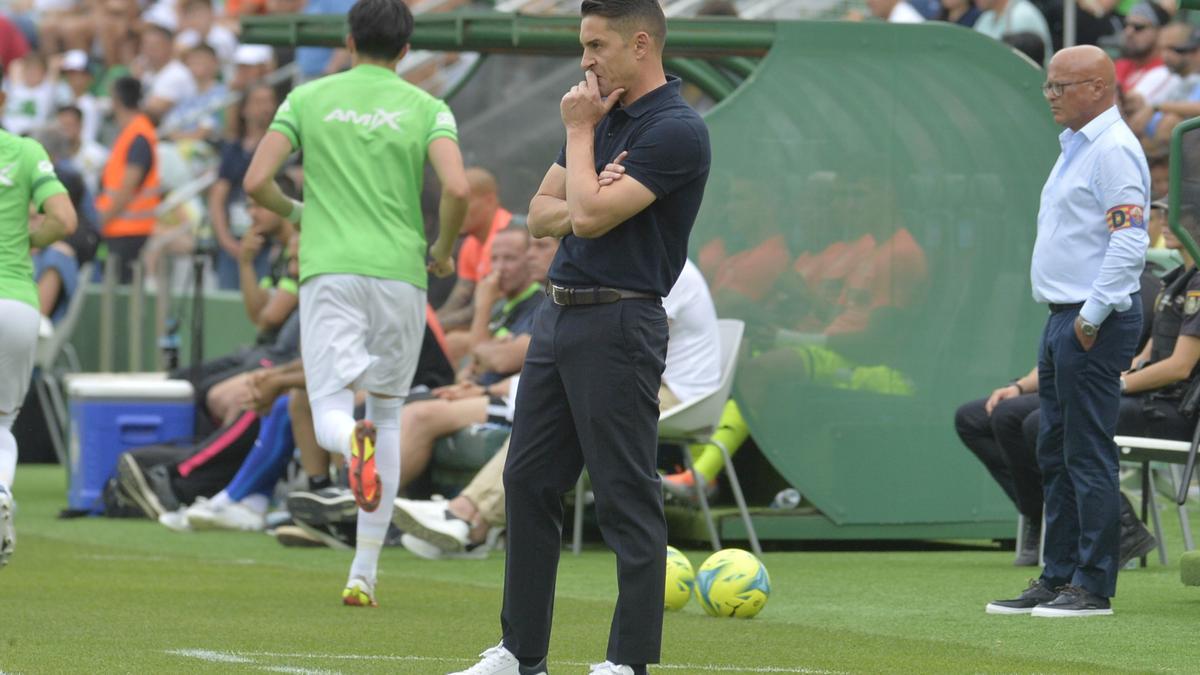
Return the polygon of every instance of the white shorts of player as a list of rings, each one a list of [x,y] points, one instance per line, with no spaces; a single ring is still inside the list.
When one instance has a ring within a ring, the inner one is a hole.
[[[0,366],[0,414],[15,413],[22,405],[29,388],[37,350],[37,343],[41,317],[38,311],[26,303],[10,299],[0,299]]]
[[[355,275],[325,274],[307,280],[300,286],[301,349],[309,396],[314,399],[348,388],[393,397],[403,397],[407,395],[420,355],[425,326],[426,292],[406,282]]]

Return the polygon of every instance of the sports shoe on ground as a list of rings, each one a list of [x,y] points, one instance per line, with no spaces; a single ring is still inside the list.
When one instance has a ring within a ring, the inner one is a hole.
[[[608,661],[603,662],[603,663],[592,665],[589,672],[592,675],[633,675],[634,671],[630,666],[614,664]]]
[[[188,521],[192,528],[198,530],[211,530],[262,531],[265,527],[265,519],[264,515],[239,502],[233,502],[218,504],[210,501],[202,505],[198,503],[189,508],[187,512]]]
[[[294,520],[301,520],[309,524],[317,525],[351,522],[356,522],[358,508],[355,497],[348,489],[337,487],[328,487],[315,491],[300,491],[291,493],[287,499],[287,507]]]
[[[1021,550],[1014,560],[1014,566],[1039,566],[1039,553],[1041,542],[1041,526],[1040,519],[1036,524],[1027,518],[1021,536]]]
[[[342,593],[343,604],[347,606],[370,607],[378,607],[378,603],[375,599],[373,585],[362,579],[357,577],[349,581]]]
[[[486,650],[480,654],[480,661],[466,670],[458,671],[449,675],[547,675],[546,662],[544,658],[537,666],[531,667],[522,666],[516,657],[501,644]]]
[[[699,499],[696,492],[695,470],[691,471],[684,471],[668,475],[662,477],[662,485],[665,492],[673,498],[692,504],[699,504]],[[710,501],[716,497],[718,488],[716,479],[712,479],[705,484],[705,496]]]
[[[294,524],[303,530],[311,537],[320,541],[326,546],[339,550],[354,550],[356,543],[356,522],[345,523],[311,524],[297,518]],[[281,545],[285,542],[280,540]]]
[[[1014,599],[993,601],[986,606],[985,611],[989,614],[1028,614],[1038,605],[1055,599],[1057,593],[1045,585],[1044,581],[1040,579],[1031,579],[1028,587],[1020,596]]]
[[[349,476],[349,483],[357,505],[366,512],[373,512],[378,508],[382,493],[380,480],[376,470],[375,451],[376,429],[369,420],[361,420],[356,423],[351,440],[351,450]]]
[[[395,525],[405,533],[426,541],[446,553],[463,553],[469,544],[470,524],[454,515],[446,508],[446,501],[411,500],[402,498],[396,498],[392,520]]]
[[[158,522],[169,529],[176,532],[190,532],[192,529],[187,516],[187,508],[181,508],[174,511],[169,511],[165,512],[158,518]]]
[[[132,455],[125,453],[118,458],[117,475],[119,485],[147,516],[153,520],[157,520],[170,509],[165,508],[159,496],[150,484],[140,465]]]
[[[0,485],[0,568],[6,566],[15,549],[16,538],[13,520],[14,503],[11,494],[6,487]]]
[[[401,545],[410,552],[419,557],[430,560],[450,560],[454,559],[475,560],[486,559],[492,550],[498,547],[496,541],[501,531],[493,528],[488,535],[488,541],[477,545],[470,545],[464,550],[456,552],[446,552],[426,540],[405,532],[400,539]]]
[[[1101,616],[1113,615],[1109,599],[1098,596],[1079,586],[1068,585],[1063,587],[1057,597],[1050,601],[1037,605],[1032,611],[1032,616],[1037,617],[1051,618]]]
[[[327,547],[326,542],[302,527],[295,525],[280,525],[273,529],[271,533],[281,545],[288,547]]]

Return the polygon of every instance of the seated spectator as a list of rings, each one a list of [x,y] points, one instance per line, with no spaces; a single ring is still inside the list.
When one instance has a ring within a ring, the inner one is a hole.
[[[976,5],[983,11],[974,25],[974,30],[999,40],[1006,34],[1025,32],[1033,33],[1039,37],[1043,46],[1043,55],[1052,53],[1052,41],[1045,17],[1029,0],[977,0]]]
[[[58,77],[57,66],[58,60],[51,66],[38,52],[30,52],[11,65],[7,76],[3,80],[3,91],[6,96],[3,119],[4,129],[15,135],[29,135],[49,120],[54,111],[55,87]]]
[[[461,232],[463,240],[456,262],[456,282],[450,295],[438,310],[438,317],[444,330],[451,332],[468,328],[474,315],[473,299],[475,287],[491,270],[491,246],[496,233],[506,228],[513,221],[513,215],[500,206],[497,186],[494,176],[486,170],[478,167],[467,168],[467,174],[470,190],[468,210]],[[451,339],[451,355],[453,360],[463,353]]]
[[[146,23],[141,34],[140,52],[133,65],[133,71],[141,82],[145,93],[144,112],[157,122],[162,121],[170,110],[181,101],[196,94],[196,85],[193,75],[181,62],[174,58],[174,36],[173,29],[160,23]]]
[[[85,144],[96,144],[104,114],[97,98],[92,92],[92,88],[95,83],[87,54],[81,50],[73,50],[63,55],[60,68],[66,87],[61,87],[57,93],[58,112],[67,107],[73,107],[79,114],[81,124],[78,134],[79,142]],[[94,172],[98,175],[100,169],[99,165]]]
[[[486,556],[505,524],[504,493],[502,474],[507,452],[507,442],[456,498],[447,503],[397,499],[393,522],[406,533],[400,542],[415,554],[429,558]],[[664,411],[708,394],[718,387],[721,367],[719,330],[713,301],[699,269],[689,260],[668,297],[663,301],[668,317],[670,335],[662,384],[659,394],[660,409]],[[714,477],[723,461],[716,466],[704,465]],[[742,442],[729,445],[731,452]]]
[[[892,23],[921,23],[925,21],[925,17],[919,12],[906,0],[867,0],[867,5],[873,17]]]
[[[162,121],[162,130],[173,142],[214,140],[219,136],[222,125],[222,104],[228,94],[227,88],[217,81],[220,65],[215,50],[209,45],[202,43],[189,49],[183,56],[185,65],[195,81],[195,92],[179,100]]]
[[[159,177],[156,158],[157,136],[153,123],[140,109],[142,87],[138,80],[126,77],[113,82],[112,93],[114,118],[120,129],[101,177],[101,191],[96,200],[101,233],[109,255],[117,255],[120,259],[119,282],[127,285],[132,279],[132,264],[138,257],[155,226],[157,209],[161,202]]]
[[[6,73],[10,65],[22,58],[30,52],[30,46],[24,35],[14,22],[0,13],[0,74]]]
[[[1031,60],[1036,65],[1040,68],[1045,63],[1046,53],[1046,46],[1041,37],[1032,32],[1018,32],[1002,35],[1002,41]]]
[[[237,126],[242,130],[238,140],[226,143],[222,149],[217,180],[208,192],[208,211],[218,246],[215,260],[218,287],[225,290],[239,289],[241,249],[240,242],[250,225],[248,201],[242,186],[242,182],[255,150],[273,118],[278,103],[274,89],[265,85],[254,85],[249,87],[236,115],[242,120]],[[253,261],[259,277],[267,273],[269,262],[265,249]]]
[[[1124,113],[1131,129],[1142,139],[1144,147],[1152,154],[1160,155],[1169,148],[1171,133],[1180,121],[1200,115],[1200,28],[1182,24],[1171,24],[1162,29],[1160,38],[1162,58],[1165,66],[1175,77],[1175,82],[1158,104],[1146,105],[1140,97],[1126,97]]]
[[[252,207],[256,224],[248,235],[243,250],[241,291],[247,315],[258,329],[259,344],[273,344],[283,337],[290,341],[294,336],[284,334],[286,326],[298,312],[298,298],[297,251],[299,239],[294,230],[286,226],[280,226],[273,221],[286,221],[264,208],[256,205]],[[243,358],[240,363],[227,370],[219,370],[214,376],[228,373],[229,377],[215,380],[207,393],[206,402],[209,413],[215,418],[227,422],[249,406],[252,391],[248,377],[249,370],[239,367],[260,365]],[[259,280],[251,265],[259,247],[264,247],[268,236],[281,244],[270,275]]]
[[[937,19],[941,21],[952,23],[967,27],[973,27],[981,14],[981,10],[977,8],[971,0],[941,0],[941,11]]]
[[[470,365],[461,376],[458,384],[436,390],[429,400],[409,401],[401,411],[401,487],[422,474],[432,455],[433,446],[438,438],[475,424],[488,422],[511,423],[508,403],[510,395],[507,377],[519,371],[524,359],[534,315],[546,296],[540,283],[532,279],[528,264],[529,233],[523,226],[514,226],[497,233],[491,250],[493,270],[477,287],[477,310],[471,331],[489,333],[491,338],[475,345]]]
[[[83,179],[88,191],[89,199],[93,199],[100,194],[100,176],[104,171],[104,165],[108,163],[108,149],[96,142],[85,137],[83,133],[83,111],[73,106],[69,105],[58,109],[58,113],[53,117],[67,144],[67,157]]]
[[[1162,102],[1173,85],[1173,77],[1164,64],[1158,46],[1160,28],[1169,21],[1169,16],[1163,8],[1150,0],[1144,0],[1132,8],[1127,15],[1122,36],[1121,55],[1114,63],[1119,89],[1125,100],[1125,108],[1135,110],[1145,106],[1152,106]]]
[[[230,92],[243,94],[243,102],[230,105],[225,111],[225,139],[239,139],[242,134],[242,108],[251,88],[260,84],[262,80],[274,68],[274,53],[270,47],[264,45],[242,44],[234,52],[232,77],[227,82]]]
[[[201,44],[207,44],[213,49],[223,71],[232,64],[238,41],[236,34],[224,26],[216,22],[211,0],[186,0],[182,3],[179,21],[179,29],[175,39],[176,50],[184,53]],[[226,75],[232,75],[231,70]]]

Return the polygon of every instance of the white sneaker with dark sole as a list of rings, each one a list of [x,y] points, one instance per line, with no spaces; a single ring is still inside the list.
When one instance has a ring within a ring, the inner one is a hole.
[[[465,521],[451,514],[444,501],[428,501],[397,498],[395,502],[392,521],[400,530],[432,544],[445,553],[463,553],[469,544],[470,525]]]

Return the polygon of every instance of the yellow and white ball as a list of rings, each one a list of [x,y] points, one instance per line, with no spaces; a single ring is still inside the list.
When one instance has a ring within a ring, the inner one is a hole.
[[[725,549],[715,553],[704,562],[696,573],[695,594],[702,607],[711,616],[746,618],[754,617],[763,609],[770,595],[770,583],[767,570],[760,560],[751,553],[740,549]]]
[[[667,551],[666,565],[665,610],[680,610],[686,605],[692,595],[695,579],[694,569],[690,561],[684,554],[674,547],[668,546]]]

